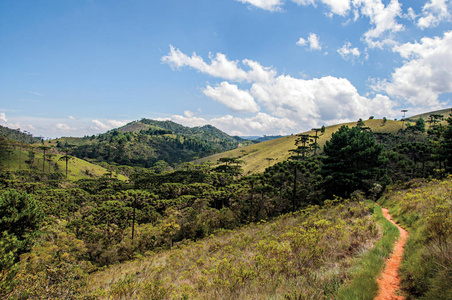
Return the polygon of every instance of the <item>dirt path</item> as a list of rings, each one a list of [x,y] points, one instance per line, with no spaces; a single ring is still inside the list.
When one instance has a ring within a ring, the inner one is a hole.
[[[374,300],[405,299],[403,296],[397,295],[397,291],[400,286],[400,278],[398,272],[399,267],[402,259],[404,247],[405,246],[408,235],[407,231],[402,228],[393,221],[390,216],[388,209],[382,208],[384,217],[392,223],[397,226],[400,232],[400,238],[395,244],[393,253],[386,262],[385,268],[381,276],[377,281],[379,286],[379,292],[377,296]]]

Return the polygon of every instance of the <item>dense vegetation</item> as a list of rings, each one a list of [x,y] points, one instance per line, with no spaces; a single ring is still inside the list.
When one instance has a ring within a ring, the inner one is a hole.
[[[93,160],[97,162],[103,162],[148,168],[153,166],[159,161],[173,166],[178,163],[191,161],[198,158],[233,149],[253,143],[238,137],[232,137],[210,125],[199,127],[189,128],[170,121],[157,121],[145,119],[127,124],[123,127],[99,135],[77,139],[61,139],[56,141],[58,148],[71,148],[72,155],[80,158]]]
[[[0,137],[5,137],[11,140],[13,140],[24,143],[28,143],[30,144],[36,142],[41,141],[42,137],[35,137],[30,133],[24,131],[24,132],[20,131],[20,129],[12,129],[0,125]]]
[[[73,299],[91,296],[125,298],[137,297],[162,299],[211,298],[238,298],[253,292],[261,298],[279,295],[288,299],[334,297],[340,285],[347,281],[347,259],[378,237],[375,222],[369,215],[373,208],[362,203],[363,198],[377,199],[385,188],[417,178],[444,178],[452,167],[452,117],[447,125],[433,124],[427,125],[421,120],[395,134],[377,134],[370,131],[361,119],[355,127],[342,126],[320,150],[315,136],[298,135],[289,160],[270,165],[264,173],[242,176],[242,160],[238,157],[223,158],[214,166],[208,164],[198,165],[187,163],[170,172],[136,168],[130,170],[128,181],[116,179],[111,172],[101,177],[91,176],[75,181],[66,181],[63,167],[52,172],[30,165],[28,170],[0,172],[0,231],[2,235],[0,246],[0,265],[3,271],[0,276],[1,296],[13,299],[66,298]],[[144,257],[153,258],[150,264],[156,267],[144,275],[135,274],[118,279],[107,287],[88,289],[87,280],[92,273],[117,263]],[[123,153],[128,153],[127,135],[133,141],[143,135],[143,131],[166,131],[155,134],[161,138],[178,136],[170,122],[167,128],[144,123],[132,125],[140,131],[115,130],[93,138],[108,145],[124,145]],[[4,139],[0,149],[3,164],[8,165],[10,140]],[[229,240],[209,242],[210,235],[237,229],[226,234]],[[197,263],[178,266],[182,257],[196,258]],[[339,269],[331,274],[324,269],[334,265]],[[69,159],[69,149],[59,154]],[[335,196],[352,199],[330,201]],[[127,294],[138,289],[144,294]],[[232,255],[245,260],[232,260]]]

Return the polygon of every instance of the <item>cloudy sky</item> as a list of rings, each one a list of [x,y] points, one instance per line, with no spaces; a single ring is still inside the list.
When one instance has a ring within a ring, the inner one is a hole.
[[[161,1],[131,0],[1,0],[0,5],[0,125],[21,129],[42,137],[80,136],[100,133],[140,118],[167,119],[189,126],[211,124],[232,135],[264,135],[297,133],[319,126],[374,117],[401,118],[401,109],[408,109],[408,115],[452,106],[452,0],[169,0]]]

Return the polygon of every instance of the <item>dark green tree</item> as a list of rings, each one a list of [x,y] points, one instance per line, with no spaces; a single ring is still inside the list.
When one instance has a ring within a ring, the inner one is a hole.
[[[445,130],[443,135],[443,139],[441,143],[441,153],[440,155],[442,158],[444,162],[445,160],[446,172],[452,173],[452,115],[446,120],[448,121],[448,125]]]
[[[322,172],[324,179],[323,188],[327,199],[334,196],[347,197],[354,191],[359,190],[368,191],[372,184],[376,182],[381,172],[382,161],[380,157],[383,147],[377,144],[372,134],[357,127],[350,128],[344,125],[336,132],[332,136],[331,140],[326,142],[324,149],[325,160],[322,168]]]
[[[20,245],[18,248],[17,254],[19,255],[27,251],[31,245],[33,235],[39,227],[43,218],[42,211],[38,204],[32,196],[26,193],[20,193],[15,190],[11,190],[6,192],[0,196],[0,233],[5,231],[16,236]]]

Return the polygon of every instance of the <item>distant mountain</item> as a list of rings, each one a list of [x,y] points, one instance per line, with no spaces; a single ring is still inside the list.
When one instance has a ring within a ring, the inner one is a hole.
[[[142,167],[150,167],[160,160],[172,165],[230,150],[253,143],[238,137],[232,137],[211,125],[190,128],[171,121],[159,121],[147,119],[142,119],[127,124],[121,127],[96,136],[80,138],[62,138],[54,141],[59,147],[63,148],[73,145],[72,155],[81,158],[90,159],[95,161]]]

